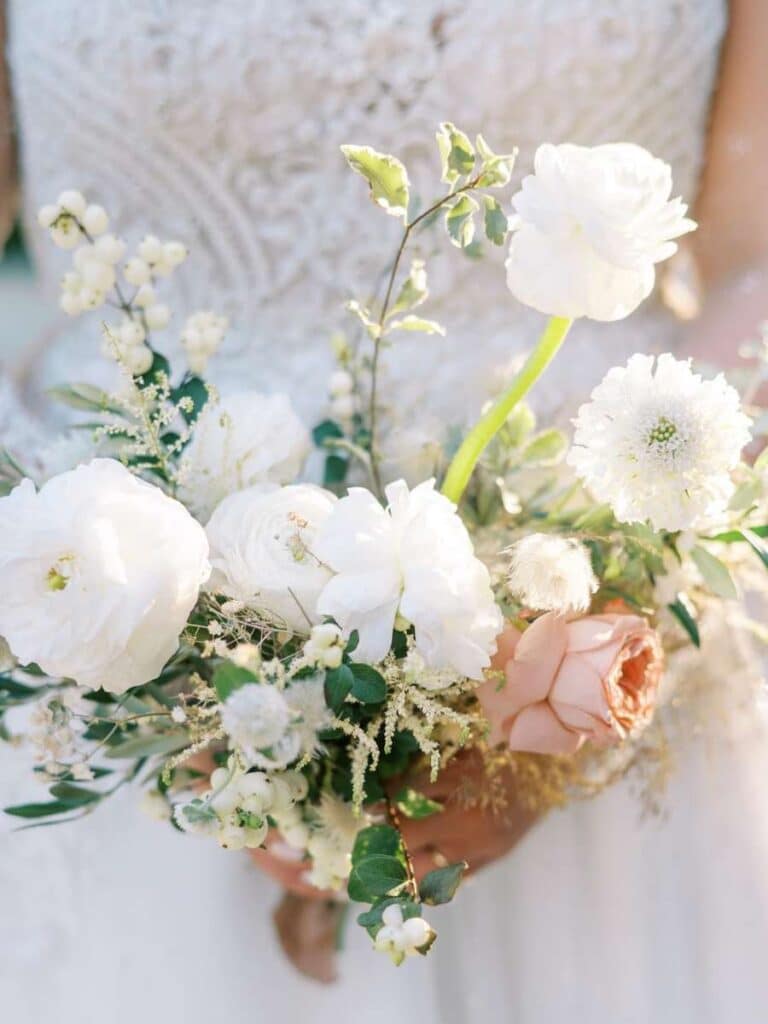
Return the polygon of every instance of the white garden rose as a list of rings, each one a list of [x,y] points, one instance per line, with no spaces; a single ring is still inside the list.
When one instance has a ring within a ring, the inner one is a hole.
[[[336,502],[335,495],[314,485],[298,484],[281,488],[273,484],[261,484],[230,495],[216,509],[207,526],[213,570],[208,588],[243,602],[280,625],[301,633],[308,633],[312,625],[319,621],[316,606],[318,596],[331,576],[330,570],[318,560],[314,550],[316,531],[330,514]]]
[[[255,391],[245,391],[227,396],[217,403],[206,406],[194,427],[192,438],[184,453],[181,466],[182,491],[185,502],[205,521],[218,503],[228,495],[262,482],[285,484],[293,482],[299,474],[310,447],[308,431],[297,416],[288,397],[283,394],[266,395]]]
[[[517,215],[511,222],[512,231],[507,268],[508,286],[518,300],[544,313],[566,318],[588,317],[602,322],[625,318],[650,294],[655,281],[655,264],[670,257],[678,249],[673,239],[695,229],[695,222],[685,217],[687,206],[678,198],[670,201],[672,182],[670,167],[639,146],[627,142],[593,147],[543,144],[535,154],[534,174],[526,176],[512,202]]]
[[[471,540],[452,503],[434,489],[434,480],[426,481],[411,491],[402,479],[386,487],[387,509],[382,508],[373,495],[363,488],[351,488],[347,497],[340,500],[321,527],[313,547],[315,554],[336,573],[324,588],[317,605],[318,613],[333,617],[347,636],[356,629],[360,635],[356,656],[360,661],[377,662],[387,655],[397,614],[415,626],[415,646],[431,668],[448,669],[478,680],[489,663],[503,622],[491,590],[487,568],[475,557]]]
[[[0,573],[4,581],[0,596],[0,631],[21,663],[36,662],[48,675],[71,678],[84,686],[120,693],[155,678],[178,647],[178,639],[210,570],[205,532],[180,503],[166,496],[160,489],[138,479],[119,462],[109,459],[97,459],[50,479],[37,492],[31,480],[25,480],[0,502]]]

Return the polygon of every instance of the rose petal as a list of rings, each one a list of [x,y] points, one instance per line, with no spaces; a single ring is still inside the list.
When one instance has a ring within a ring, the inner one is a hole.
[[[544,701],[526,708],[516,716],[509,733],[508,742],[511,750],[547,754],[571,754],[577,752],[583,741],[583,736],[566,728],[560,723],[551,707]]]

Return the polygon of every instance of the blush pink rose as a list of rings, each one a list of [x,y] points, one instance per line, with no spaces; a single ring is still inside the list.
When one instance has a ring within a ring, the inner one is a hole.
[[[507,742],[512,750],[551,754],[574,754],[587,739],[604,746],[615,742],[647,724],[653,715],[663,664],[662,648],[657,634],[643,617],[627,614],[592,615],[570,621],[554,613],[546,613],[522,633],[510,625],[499,638],[493,667],[504,671],[505,681],[489,680],[477,692],[490,726],[490,743]]]

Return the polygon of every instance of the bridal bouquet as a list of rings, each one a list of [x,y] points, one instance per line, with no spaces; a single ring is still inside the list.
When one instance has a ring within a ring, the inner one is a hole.
[[[226,319],[209,311],[192,312],[180,333],[187,366],[173,368],[156,338],[171,321],[159,288],[188,256],[183,244],[147,236],[133,252],[110,231],[106,211],[70,190],[40,211],[40,224],[74,259],[62,285],[61,307],[70,315],[102,310],[104,355],[119,366],[122,381],[111,394],[78,382],[52,394],[87,414],[68,437],[39,455],[4,453],[0,505],[0,712],[4,738],[15,741],[8,712],[27,704],[26,729],[47,798],[5,808],[28,826],[74,820],[93,811],[126,782],[143,786],[148,809],[177,829],[212,838],[226,849],[278,848],[302,864],[308,884],[367,906],[357,919],[394,963],[429,950],[435,936],[422,908],[451,900],[468,865],[436,856],[434,869],[418,878],[404,836],[405,822],[445,813],[428,784],[469,750],[485,765],[485,784],[456,796],[503,808],[504,779],[527,806],[548,806],[595,790],[654,751],[665,655],[700,644],[700,617],[735,606],[744,552],[768,565],[764,460],[740,461],[751,427],[737,391],[720,376],[705,379],[672,355],[637,355],[609,372],[577,414],[571,441],[556,428],[539,428],[524,398],[560,349],[575,318],[609,321],[627,317],[654,288],[655,265],[675,252],[675,239],[695,227],[671,191],[670,167],[635,145],[543,145],[508,210],[496,195],[509,184],[514,160],[446,123],[437,132],[443,195],[419,209],[402,162],[365,146],[343,146],[348,165],[366,180],[374,203],[404,227],[380,294],[348,301],[356,340],[336,337],[327,417],[308,433],[285,394],[219,393],[205,374],[227,331]],[[420,314],[427,297],[427,266],[405,255],[418,232],[446,228],[449,244],[471,250],[478,224],[492,246],[508,245],[507,281],[512,297],[551,317],[517,377],[463,436],[443,449],[438,477],[410,484],[383,478],[381,438],[388,416],[377,389],[381,359],[402,332],[445,333],[442,325]],[[301,477],[312,444],[322,453],[322,483]]]

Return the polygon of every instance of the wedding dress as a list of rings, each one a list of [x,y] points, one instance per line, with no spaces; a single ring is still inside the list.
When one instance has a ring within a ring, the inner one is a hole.
[[[277,4],[253,0],[103,0],[10,0],[10,59],[20,136],[26,219],[65,187],[77,187],[109,209],[121,234],[136,242],[146,230],[187,241],[192,254],[172,285],[176,309],[212,308],[229,316],[233,326],[216,365],[221,384],[289,390],[309,424],[319,419],[330,362],[329,335],[348,324],[342,300],[369,292],[396,245],[398,226],[368,202],[364,185],[346,166],[338,146],[351,141],[398,153],[425,202],[439,190],[434,128],[443,119],[484,135],[499,153],[519,145],[518,181],[540,141],[635,141],[672,163],[677,192],[694,199],[727,11],[723,0],[322,0]],[[708,758],[701,749],[686,754],[670,786],[665,821],[644,821],[629,786],[619,785],[592,802],[550,814],[508,858],[469,883],[448,911],[433,913],[440,938],[433,955],[396,971],[350,926],[338,985],[323,989],[297,975],[279,952],[268,915],[278,891],[245,857],[175,833],[143,817],[131,792],[73,827],[4,834],[0,851],[0,1004],[8,1021],[113,1024],[266,1020],[459,1022],[496,1019],[524,1024],[716,1024],[764,1022],[768,996],[763,960],[768,936],[768,809],[763,794],[768,756],[745,741]],[[448,327],[448,337],[404,340],[387,353],[386,395],[408,429],[461,422],[476,411],[539,330],[542,318],[515,305],[503,283],[502,252],[485,252],[482,266],[425,234],[417,240],[430,267],[429,313]],[[637,315],[615,325],[579,324],[534,401],[543,412],[564,414],[603,374],[634,351],[669,348],[674,339],[671,321],[652,298]],[[36,380],[89,379],[105,372],[94,319],[67,324],[35,366]],[[63,259],[32,226],[28,233],[52,310]],[[0,750],[3,802],[32,797],[23,756]]]

